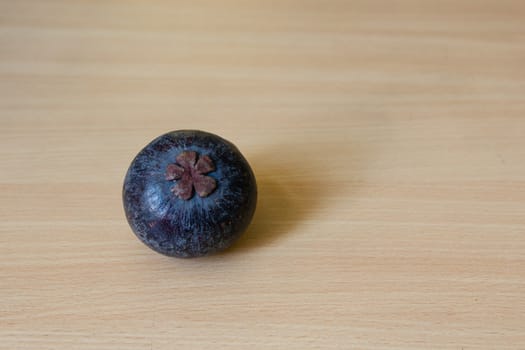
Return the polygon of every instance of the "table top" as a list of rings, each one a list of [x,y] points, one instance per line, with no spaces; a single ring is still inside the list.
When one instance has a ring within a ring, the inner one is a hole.
[[[525,348],[525,6],[523,1],[232,1],[38,1],[0,1],[0,348],[13,349],[514,349]],[[173,129],[202,129],[221,135],[236,144],[253,167],[259,186],[258,209],[246,234],[227,253],[185,261],[155,254],[135,238],[124,217],[121,199],[122,179],[133,156],[154,137]]]

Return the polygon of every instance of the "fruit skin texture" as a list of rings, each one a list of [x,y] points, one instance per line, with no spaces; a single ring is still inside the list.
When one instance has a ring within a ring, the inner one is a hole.
[[[184,258],[203,256],[226,249],[241,236],[249,224],[255,211],[257,199],[257,189],[255,177],[247,161],[233,144],[213,134],[196,130],[178,130],[162,135],[154,140],[141,150],[132,162],[125,177],[123,189],[123,203],[127,219],[133,231],[140,240],[155,251],[166,255]],[[207,156],[213,161],[215,170],[205,174],[216,181],[216,187],[209,195],[202,197],[193,191],[192,197],[185,201],[172,192],[177,181],[169,181],[166,172],[168,165],[175,163],[178,155],[186,151],[195,151],[200,157]]]

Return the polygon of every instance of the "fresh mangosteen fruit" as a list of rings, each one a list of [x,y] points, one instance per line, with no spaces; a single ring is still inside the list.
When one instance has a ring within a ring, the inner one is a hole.
[[[231,246],[247,228],[255,211],[257,199],[257,188],[255,176],[249,164],[234,144],[218,136],[207,132],[195,130],[180,130],[167,133],[155,139],[140,151],[130,165],[124,180],[123,193],[123,201],[125,213],[130,226],[137,237],[150,248],[165,255],[184,258],[204,256],[221,251]]]

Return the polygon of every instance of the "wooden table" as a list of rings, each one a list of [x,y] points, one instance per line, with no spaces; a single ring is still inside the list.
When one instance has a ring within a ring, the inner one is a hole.
[[[0,1],[0,349],[525,349],[525,5],[524,1],[211,1],[16,1]],[[153,138],[172,129],[206,129],[233,141],[243,152],[256,172],[260,196],[255,218],[246,235],[228,252],[207,258],[183,261],[153,253],[134,237],[124,218],[121,200],[122,179],[133,156]]]

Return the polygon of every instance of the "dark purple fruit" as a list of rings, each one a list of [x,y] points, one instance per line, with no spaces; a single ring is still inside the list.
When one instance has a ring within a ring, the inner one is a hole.
[[[158,137],[140,151],[131,164],[126,175],[123,188],[123,202],[127,219],[136,236],[149,247],[162,254],[184,258],[203,256],[226,249],[245,231],[254,214],[257,198],[257,189],[255,177],[247,161],[233,144],[213,134],[195,130],[181,130],[171,132]]]

